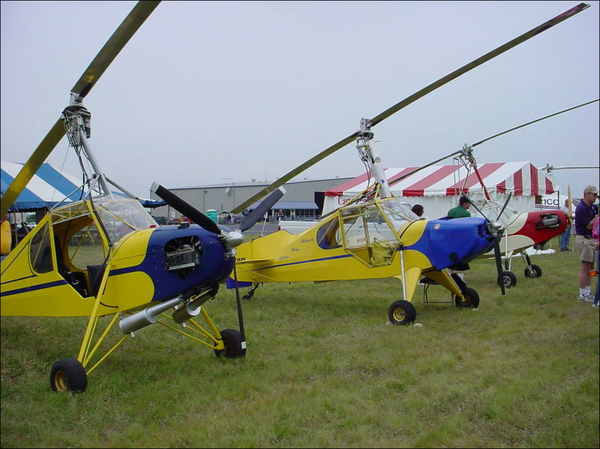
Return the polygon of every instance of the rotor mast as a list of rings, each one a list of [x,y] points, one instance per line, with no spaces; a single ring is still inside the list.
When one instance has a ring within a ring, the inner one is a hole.
[[[70,105],[63,110],[62,119],[64,120],[66,132],[70,144],[74,149],[79,157],[83,157],[88,160],[92,168],[93,172],[92,179],[98,183],[104,195],[112,196],[106,177],[93,153],[88,141],[91,136],[91,113],[82,105],[81,98],[76,92],[71,92],[70,99]]]
[[[392,196],[379,155],[378,154],[374,145],[373,139],[374,135],[370,129],[371,127],[371,121],[364,118],[360,122],[360,130],[356,139],[358,150],[362,160],[368,164],[376,183],[380,184],[379,194],[382,199],[391,197]]]

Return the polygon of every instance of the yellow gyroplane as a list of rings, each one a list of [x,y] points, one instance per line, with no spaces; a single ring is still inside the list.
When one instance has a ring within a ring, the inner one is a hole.
[[[85,391],[88,375],[128,338],[144,327],[158,323],[212,349],[217,355],[230,358],[245,357],[246,350],[241,303],[238,296],[238,317],[240,329],[218,330],[205,309],[204,303],[215,296],[234,268],[236,247],[244,240],[240,232],[223,229],[200,212],[181,203],[180,207],[194,223],[159,227],[137,198],[106,177],[87,140],[91,137],[90,114],[81,102],[115,57],[160,2],[138,3],[101,50],[72,90],[70,104],[2,196],[2,216],[11,207],[32,177],[65,134],[80,160],[84,182],[75,193],[79,195],[78,201],[64,200],[53,208],[1,263],[1,313],[7,316],[90,317],[77,358],[60,359],[51,368],[50,383],[54,391]],[[117,323],[122,335],[102,356],[100,348],[107,346],[109,333]],[[100,333],[100,318],[113,316]],[[153,190],[167,197],[169,192],[157,184]],[[204,319],[204,326],[197,322],[198,318]]]
[[[319,161],[355,141],[362,161],[366,164],[368,179],[373,178],[375,183],[347,203],[305,231],[293,235],[284,230],[253,240],[238,247],[237,276],[229,285],[254,286],[244,298],[251,298],[259,284],[270,282],[290,282],[311,281],[318,282],[396,277],[402,279],[403,299],[395,302],[389,307],[388,316],[392,324],[407,324],[415,321],[416,311],[411,299],[422,276],[429,282],[437,282],[452,293],[456,305],[477,307],[480,296],[452,271],[462,271],[469,262],[493,249],[498,273],[498,282],[504,295],[504,285],[499,244],[504,229],[500,223],[476,217],[453,220],[422,220],[401,204],[391,193],[380,158],[374,147],[372,127],[425,95],[478,66],[586,9],[589,5],[582,3],[449,74],[396,104],[372,119],[362,119],[359,130],[338,142],[291,171],[234,209],[234,213],[242,211]]]
[[[50,374],[51,388],[56,391],[84,391],[87,386],[87,376],[129,337],[142,328],[157,323],[183,334],[227,357],[244,357],[246,348],[239,294],[237,300],[240,330],[230,329],[219,331],[206,312],[204,303],[215,296],[221,283],[236,273],[236,252],[243,240],[243,233],[220,228],[208,218],[157,184],[152,189],[195,223],[190,225],[158,227],[136,198],[105,176],[89,145],[91,114],[81,103],[120,51],[159,4],[155,1],[139,2],[111,37],[72,89],[70,103],[34,152],[3,196],[0,211],[3,216],[65,134],[85,168],[80,201],[66,202],[53,208],[1,264],[1,316],[90,317],[77,358],[62,359],[55,363]],[[315,230],[313,243],[331,260],[352,260],[368,269],[371,278],[374,270],[387,270],[398,265],[406,255],[405,284],[420,271],[434,276],[456,294],[462,304],[474,299],[442,270],[451,261],[465,261],[491,245],[495,237],[489,221],[472,219],[466,239],[473,247],[457,252],[428,252],[427,245],[437,249],[436,236],[446,240],[451,230],[462,233],[452,222],[442,224],[418,221],[397,207],[387,193],[385,180],[380,177],[373,190],[364,194],[365,203],[356,202],[330,220],[331,228]],[[366,123],[362,130],[317,156],[305,168],[358,137],[369,140],[369,128],[410,103],[461,74],[585,9],[587,5],[581,4],[446,77]],[[242,276],[252,281],[274,279],[274,270],[293,266],[292,255],[300,249],[289,242],[271,240],[280,246],[278,257],[267,252],[260,242],[248,244],[249,251],[240,256],[240,266],[245,266]],[[100,357],[100,348],[116,324],[123,336]],[[394,314],[396,321],[409,321],[414,318],[408,305],[403,318],[401,306]],[[112,317],[100,336],[100,317]],[[249,228],[258,217],[248,217],[242,228]],[[369,149],[365,154],[374,163],[380,162]],[[310,264],[299,260],[294,266],[307,268]],[[206,328],[196,322],[197,316],[205,320]],[[324,240],[317,230],[333,238]],[[345,249],[336,248],[336,237]],[[260,198],[277,189],[272,186]],[[390,251],[390,244],[403,252]],[[279,180],[282,184],[291,178],[286,176]],[[321,268],[331,270],[330,262]],[[113,186],[124,194],[113,193]],[[251,198],[249,205],[260,199]]]

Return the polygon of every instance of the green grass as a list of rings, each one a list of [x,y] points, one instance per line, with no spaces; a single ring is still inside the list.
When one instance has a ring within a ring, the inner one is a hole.
[[[456,308],[448,304],[421,305],[421,287],[415,297],[418,326],[397,327],[387,324],[387,307],[401,296],[401,283],[395,279],[317,284],[308,283],[263,285],[244,306],[248,353],[243,360],[217,360],[211,350],[156,325],[139,331],[90,375],[87,392],[78,395],[53,393],[49,386],[49,370],[57,359],[76,356],[86,324],[85,319],[2,318],[1,447],[599,447],[599,313],[590,304],[576,300],[579,265],[576,253],[558,253],[531,258],[545,271],[541,279],[524,279],[521,259],[512,262],[519,283],[502,297],[496,285],[493,260],[476,260],[465,280],[482,296],[478,310]],[[234,292],[222,290],[215,301],[208,302],[207,309],[219,328],[238,328]],[[447,299],[446,291],[436,286],[430,288],[430,299]]]

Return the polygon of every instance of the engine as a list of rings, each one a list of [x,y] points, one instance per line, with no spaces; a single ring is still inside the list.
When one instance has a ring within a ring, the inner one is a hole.
[[[184,238],[180,238],[169,241],[165,246],[164,251],[165,255],[163,265],[167,271],[176,272],[182,279],[186,277],[188,273],[199,265],[202,257],[202,246],[199,239],[194,236]]]
[[[535,229],[554,228],[559,227],[562,223],[560,218],[555,214],[541,214],[540,217],[541,221],[536,222],[535,226],[537,228]]]

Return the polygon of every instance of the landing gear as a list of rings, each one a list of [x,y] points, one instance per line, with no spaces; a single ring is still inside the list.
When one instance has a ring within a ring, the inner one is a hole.
[[[531,279],[534,278],[538,278],[542,276],[542,269],[538,265],[532,264],[529,255],[523,250],[520,254],[524,262],[526,267],[524,271],[524,276]],[[498,283],[503,282],[506,289],[515,286],[517,282],[517,277],[510,271],[510,262],[507,258],[506,266],[505,267],[506,271],[503,272],[502,276],[498,278]]]
[[[538,266],[534,264],[530,266],[525,268],[524,273],[525,277],[530,278],[534,278],[541,277],[542,275],[542,269]]]
[[[225,346],[225,350],[219,350],[215,349],[214,351],[217,357],[234,358],[240,358],[245,357],[246,353],[246,348],[242,346],[242,338],[240,332],[234,329],[227,329],[220,332]]]
[[[259,284],[255,284],[242,298],[244,300],[250,300],[253,296],[256,290],[263,283],[257,283]]]
[[[50,383],[54,392],[64,392],[68,390],[74,392],[84,392],[87,386],[87,375],[83,366],[77,359],[71,358],[67,358],[57,361],[52,367],[50,375]]]
[[[388,310],[388,317],[391,323],[395,325],[405,325],[413,322],[416,318],[416,310],[412,303],[404,300],[398,300],[391,305]]]
[[[510,271],[503,271],[501,276],[499,277],[497,282],[500,285],[504,284],[505,289],[506,288],[510,288],[516,285],[517,283],[517,278],[515,274]]]
[[[530,278],[534,278],[541,277],[542,275],[542,269],[538,266],[534,264],[531,264],[531,261],[529,257],[526,253],[522,253],[523,258],[526,265],[526,268],[524,272],[525,277]]]
[[[455,303],[457,307],[468,307],[477,308],[479,304],[480,300],[479,294],[472,288],[467,287],[462,290],[462,297],[454,295]]]

